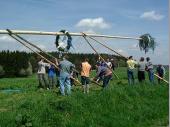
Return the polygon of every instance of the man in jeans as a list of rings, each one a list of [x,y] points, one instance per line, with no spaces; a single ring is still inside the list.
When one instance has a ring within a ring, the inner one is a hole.
[[[112,77],[112,70],[106,66],[103,66],[98,63],[96,66],[97,68],[97,74],[95,78],[93,79],[95,80],[100,77],[103,77],[103,88],[107,88],[110,80]]]
[[[127,69],[128,83],[131,84],[129,85],[134,84],[134,79],[135,81],[134,76],[134,72],[133,72],[136,64],[138,63],[134,60],[133,59],[133,55],[132,57],[131,55],[127,61]]]
[[[68,58],[68,56],[65,56],[61,62],[59,63],[60,73],[59,77],[60,91],[62,95],[65,95],[65,86],[67,90],[66,91],[68,95],[71,94],[71,85],[70,81],[71,75],[71,68],[76,66],[74,65],[69,61],[67,60]]]
[[[152,62],[151,62],[149,57],[147,57],[146,60],[147,61],[146,66],[146,70],[148,73],[149,79],[151,83],[154,83],[154,73],[153,66]]]
[[[56,83],[55,78],[56,80],[55,74],[56,76],[55,66],[51,64],[50,65],[50,66],[48,70],[48,74],[49,84],[50,89],[53,89],[54,88]]]
[[[44,62],[44,59],[41,59],[38,63],[38,73],[37,71],[38,75],[39,84],[38,88],[44,88],[49,89],[49,85],[46,78],[46,72],[45,67],[49,67],[51,65],[49,64]]]

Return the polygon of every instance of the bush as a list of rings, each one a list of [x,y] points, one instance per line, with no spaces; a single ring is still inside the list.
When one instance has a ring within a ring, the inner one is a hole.
[[[24,77],[26,76],[26,70],[22,68],[19,72],[19,76]]]
[[[3,77],[5,73],[5,72],[3,68],[4,67],[0,65],[0,77]]]
[[[29,67],[25,70],[26,76],[31,76],[33,72],[31,63],[29,61],[28,66]]]

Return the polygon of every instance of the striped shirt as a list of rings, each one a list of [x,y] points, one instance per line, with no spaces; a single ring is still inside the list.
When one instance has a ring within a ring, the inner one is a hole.
[[[152,62],[148,61],[146,64],[146,70],[148,70],[153,69],[153,65]]]

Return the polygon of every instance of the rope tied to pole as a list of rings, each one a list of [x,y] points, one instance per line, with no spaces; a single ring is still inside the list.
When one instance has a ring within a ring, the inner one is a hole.
[[[87,39],[86,37],[88,36],[86,34],[82,32],[84,38],[89,45],[95,52],[104,62],[105,64],[106,62],[104,59],[97,51],[91,44]],[[116,76],[116,74],[106,63],[107,66],[113,73],[116,77],[118,80],[119,78],[117,74]]]
[[[11,32],[8,28],[7,31],[8,31],[10,36],[14,39],[18,41],[20,43],[29,49],[33,52],[37,54],[39,56],[45,60],[49,63],[53,65],[56,69],[61,70],[58,66],[43,56],[39,53],[30,48],[30,47],[23,42],[21,41],[13,35],[12,30]],[[71,78],[79,84],[81,85],[81,83],[76,79],[72,77]],[[19,36],[19,35],[18,34],[18,36]]]
[[[127,57],[122,55],[109,47],[97,40],[92,37],[88,36],[90,38],[96,42],[100,44],[111,51],[119,55],[127,60],[129,58]],[[153,75],[160,79],[164,81],[165,83],[169,84],[169,82],[163,78],[159,76],[156,74]],[[86,34],[86,36],[87,36],[87,35]],[[146,36],[145,35],[145,37],[146,37]],[[152,43],[153,43],[153,42],[152,41]]]

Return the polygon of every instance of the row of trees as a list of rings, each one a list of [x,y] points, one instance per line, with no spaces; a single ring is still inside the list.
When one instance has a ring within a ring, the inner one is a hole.
[[[30,62],[29,61],[29,54],[28,54],[25,52],[21,52],[17,51],[13,52],[7,51],[4,51],[0,52],[0,74],[1,78],[3,76],[7,77],[20,76],[24,76],[31,75],[32,73],[32,67]]]
[[[1,51],[0,54],[0,77],[15,77],[28,76],[33,74],[31,73],[36,73],[37,71],[37,65],[39,58],[35,53],[30,53],[15,51],[12,52],[8,51]],[[80,70],[80,64],[83,60],[85,57],[89,59],[89,62],[92,66],[93,64],[93,69],[98,57],[96,54],[68,54],[69,58],[69,60],[75,64],[76,65],[76,69]],[[109,58],[110,59],[114,59],[115,65],[118,66],[126,66],[126,63],[124,59],[120,57],[112,55],[105,54],[101,54],[101,56],[105,59]],[[59,54],[58,52],[51,52],[49,53],[57,58],[58,58]],[[46,56],[46,57],[50,58],[47,56]],[[43,53],[42,55],[44,55]]]

